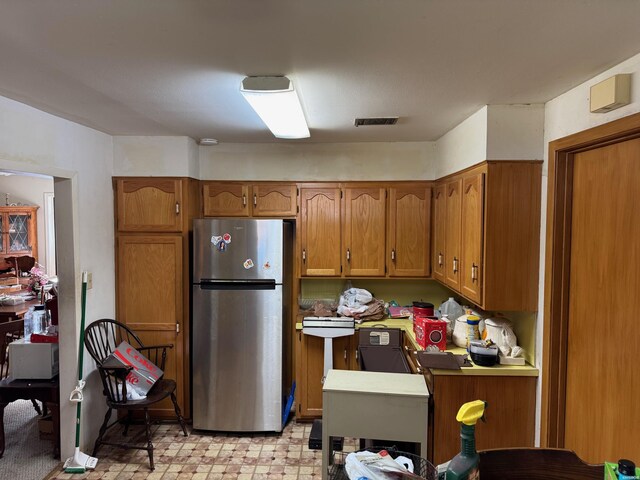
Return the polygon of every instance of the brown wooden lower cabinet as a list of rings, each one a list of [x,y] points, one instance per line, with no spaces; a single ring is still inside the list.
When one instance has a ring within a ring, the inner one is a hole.
[[[535,401],[536,377],[488,376],[453,375],[434,375],[432,379],[433,413],[431,444],[433,448],[432,464],[438,465],[451,459],[460,451],[460,426],[456,419],[457,412],[463,403],[479,399],[488,402],[485,414],[486,423],[479,421],[476,426],[476,449],[483,449],[517,447],[528,447],[534,445],[535,426]]]
[[[324,338],[304,335],[301,331],[297,331],[296,348],[296,417],[296,421],[309,421],[322,416],[322,384],[324,356]],[[354,347],[355,336],[333,338],[333,365],[335,369],[354,369],[355,360]]]

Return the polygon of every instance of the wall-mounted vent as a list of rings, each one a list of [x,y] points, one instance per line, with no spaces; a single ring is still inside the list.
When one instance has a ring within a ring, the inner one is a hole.
[[[355,127],[362,126],[385,125],[395,125],[397,122],[399,117],[374,117],[370,118],[355,118]]]

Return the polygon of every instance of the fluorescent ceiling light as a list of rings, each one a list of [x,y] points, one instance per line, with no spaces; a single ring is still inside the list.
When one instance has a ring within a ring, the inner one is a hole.
[[[284,77],[255,76],[257,77],[245,77],[240,88],[241,93],[271,131],[277,138],[291,139],[308,138],[310,135],[298,97],[290,80]]]

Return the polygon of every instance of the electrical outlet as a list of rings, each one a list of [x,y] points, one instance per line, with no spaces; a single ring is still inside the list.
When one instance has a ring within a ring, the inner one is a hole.
[[[87,274],[87,290],[92,289],[93,283],[92,278],[92,274],[93,273],[89,272]]]

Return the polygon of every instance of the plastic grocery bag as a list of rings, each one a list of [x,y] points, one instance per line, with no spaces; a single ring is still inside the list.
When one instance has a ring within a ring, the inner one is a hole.
[[[385,449],[377,453],[367,451],[350,453],[345,460],[345,469],[349,478],[353,480],[357,480],[364,477],[369,480],[410,479],[421,479],[422,477],[413,473],[413,463],[407,457],[398,457],[395,461]],[[410,469],[405,468],[406,464]]]

